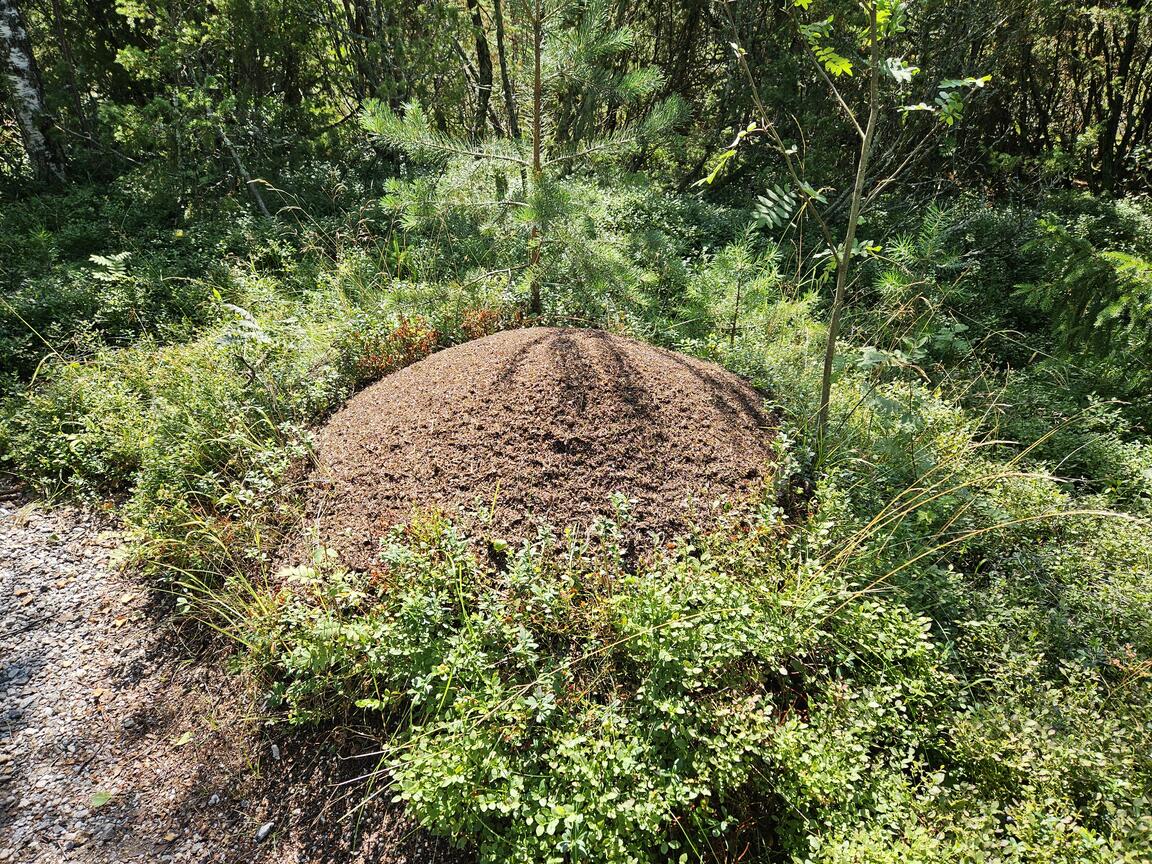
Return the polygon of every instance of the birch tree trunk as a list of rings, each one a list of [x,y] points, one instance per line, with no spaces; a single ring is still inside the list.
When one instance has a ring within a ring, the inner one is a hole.
[[[0,58],[12,97],[26,153],[35,176],[40,181],[61,181],[65,178],[62,154],[53,142],[45,109],[42,84],[21,15],[15,0],[0,0]]]

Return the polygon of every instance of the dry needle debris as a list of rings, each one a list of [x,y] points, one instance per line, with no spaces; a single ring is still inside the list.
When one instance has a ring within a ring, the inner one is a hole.
[[[527,328],[501,332],[435,354],[366,388],[339,411],[318,435],[318,455],[303,527],[304,538],[337,550],[350,566],[369,569],[380,541],[394,524],[406,522],[415,508],[437,508],[506,542],[531,539],[539,524],[587,526],[596,518],[613,516],[613,493],[630,499],[633,542],[643,546],[654,532],[667,540],[693,523],[708,524],[717,503],[753,493],[771,472],[776,418],[765,408],[764,397],[749,384],[716,365],[620,336],[594,330]]]

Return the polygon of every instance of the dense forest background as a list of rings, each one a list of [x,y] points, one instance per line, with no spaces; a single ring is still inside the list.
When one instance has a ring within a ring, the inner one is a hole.
[[[1152,3],[1030,0],[424,0],[0,0],[0,469],[11,484],[51,499],[111,502],[134,536],[133,563],[159,587],[176,617],[230,636],[234,661],[260,682],[274,720],[370,728],[405,806],[422,825],[494,861],[1146,861],[1152,844]],[[439,521],[387,546],[388,590],[321,557],[293,572],[309,587],[291,596],[265,591],[280,536],[299,512],[297,473],[318,425],[360,388],[435,351],[506,328],[536,323],[604,328],[718,362],[762,388],[781,420],[778,473],[747,525],[694,538],[644,565],[582,546],[560,559],[531,543],[494,570]]]
[[[46,138],[31,166],[40,179],[106,180],[144,162],[182,179],[181,194],[192,199],[236,179],[236,159],[274,184],[304,159],[343,154],[351,172],[373,158],[355,119],[367,100],[382,100],[396,110],[413,100],[425,106],[438,133],[473,138],[522,136],[518,114],[530,100],[533,6],[518,2],[405,4],[368,2],[175,4],[54,1],[38,4],[5,3],[9,42],[35,61],[28,77],[43,99],[40,131]],[[892,53],[925,70],[913,90],[930,97],[939,79],[988,74],[997,84],[973,104],[948,147],[946,169],[929,172],[954,183],[978,179],[982,190],[1002,194],[1021,181],[1040,189],[1079,183],[1098,193],[1121,194],[1147,184],[1150,113],[1148,10],[1134,2],[1072,6],[1055,3],[916,3],[908,7]],[[773,2],[602,4],[538,10],[546,19],[555,71],[569,80],[551,86],[550,135],[569,142],[592,130],[611,130],[671,96],[682,97],[689,109],[671,139],[631,158],[630,168],[658,171],[662,178],[685,189],[754,112],[757,97],[791,120],[789,135],[803,139],[819,168],[837,177],[844,139],[833,98],[804,54],[804,39],[787,5]],[[18,144],[23,133],[11,103],[4,122],[5,178],[16,182],[29,171]],[[914,143],[916,130],[896,125],[882,139],[887,159],[902,160]],[[733,61],[732,43],[741,44],[758,83],[754,93]],[[849,96],[860,95],[858,81],[842,83]],[[820,17],[844,14],[834,3]]]

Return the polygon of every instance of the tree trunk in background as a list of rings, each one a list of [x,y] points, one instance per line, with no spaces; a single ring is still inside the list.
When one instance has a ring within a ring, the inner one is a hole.
[[[498,58],[501,71],[501,77],[508,123],[509,135],[516,140],[520,140],[520,133],[505,45],[505,35],[502,0],[494,0],[494,9]]]
[[[483,137],[486,120],[493,87],[493,67],[491,53],[487,40],[479,4],[479,0],[467,0],[475,37],[475,47],[477,62],[477,104],[473,128],[473,137],[477,140]]]
[[[539,196],[539,185],[543,174],[542,167],[541,141],[542,129],[542,98],[543,94],[542,69],[543,11],[542,0],[535,0],[533,10],[533,57],[534,61],[532,129],[533,163],[532,171],[534,196]],[[539,315],[542,311],[541,292],[538,271],[541,255],[541,237],[539,212],[532,223],[530,264],[532,273],[529,312]]]
[[[50,132],[50,124],[45,110],[42,84],[19,8],[14,0],[0,0],[0,50],[20,129],[26,153],[36,178],[42,181],[64,181],[64,159]]]
[[[368,58],[365,46],[376,36],[375,29],[372,25],[372,18],[364,0],[343,0],[342,5],[345,17],[345,28],[344,33],[346,50],[353,62],[355,73],[353,83],[355,96],[361,100],[376,93],[376,83],[375,72]]]
[[[1113,195],[1122,183],[1125,169],[1123,162],[1126,153],[1119,152],[1121,123],[1125,115],[1132,117],[1133,106],[1125,104],[1128,93],[1128,80],[1139,34],[1140,12],[1132,2],[1133,9],[1129,13],[1128,25],[1120,42],[1115,48],[1119,55],[1113,71],[1113,57],[1106,40],[1104,45],[1105,71],[1105,108],[1104,127],[1099,146],[1100,173],[1100,186],[1103,191]]]
[[[60,0],[52,0],[52,20],[58,49],[64,62],[67,77],[69,93],[78,125],[91,144],[94,131],[78,81],[75,61],[65,25],[65,20]]]

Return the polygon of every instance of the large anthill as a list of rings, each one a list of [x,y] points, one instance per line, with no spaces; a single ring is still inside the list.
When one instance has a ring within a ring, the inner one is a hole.
[[[755,490],[770,467],[775,422],[755,388],[720,367],[627,338],[593,330],[536,328],[505,331],[437,353],[361,391],[321,429],[317,443],[318,465],[312,477],[301,544],[318,540],[351,566],[366,570],[390,526],[407,521],[416,507],[442,510],[468,527],[475,527],[478,511],[492,518],[484,533],[511,541],[534,535],[537,524],[588,525],[598,516],[611,515],[613,492],[634,500],[631,540],[647,544],[655,531],[666,540],[692,523],[706,524],[717,500],[735,500]]]

